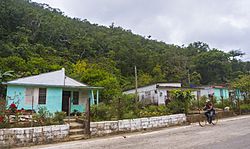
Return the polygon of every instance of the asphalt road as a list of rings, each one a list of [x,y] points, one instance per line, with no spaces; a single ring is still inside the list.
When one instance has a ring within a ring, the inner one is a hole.
[[[149,132],[144,132],[134,133],[112,136],[104,138],[97,138],[86,140],[77,141],[46,145],[30,147],[28,148],[51,149],[67,149],[71,148],[78,149],[250,149],[250,116],[248,115],[246,116],[242,116],[226,119],[219,120],[218,124],[214,126],[213,125],[209,125],[205,127],[200,127],[197,123],[187,126],[183,126],[171,128],[167,128],[155,131]]]

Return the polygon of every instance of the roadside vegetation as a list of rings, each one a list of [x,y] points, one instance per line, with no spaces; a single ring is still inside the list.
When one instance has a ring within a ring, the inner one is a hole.
[[[64,120],[66,116],[66,113],[64,112],[55,112],[54,114],[49,112],[46,108],[47,107],[39,107],[37,112],[36,113],[32,111],[23,109],[19,110],[17,109],[18,103],[12,103],[10,106],[6,107],[6,103],[1,100],[0,105],[0,128],[27,127],[44,126],[49,125],[53,125],[64,124]]]
[[[190,91],[172,90],[174,91],[170,92],[172,101],[168,102],[170,103],[166,105],[146,105],[141,102],[135,101],[135,96],[133,95],[122,95],[118,98],[114,98],[110,103],[102,103],[98,105],[93,105],[91,108],[91,115],[92,121],[118,120],[123,119],[131,119],[135,118],[148,117],[165,115],[181,113],[188,113],[190,106],[191,101],[193,98]]]

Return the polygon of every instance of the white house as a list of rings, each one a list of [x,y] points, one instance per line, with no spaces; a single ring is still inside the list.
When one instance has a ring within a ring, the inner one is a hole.
[[[157,83],[155,84],[154,84],[142,87],[137,88],[137,92],[139,99],[139,101],[149,104],[155,104],[160,105],[165,104],[165,102],[169,95],[168,92],[170,90],[181,88],[181,83]],[[134,89],[130,90],[129,90],[122,92],[125,94],[135,94],[136,90]]]

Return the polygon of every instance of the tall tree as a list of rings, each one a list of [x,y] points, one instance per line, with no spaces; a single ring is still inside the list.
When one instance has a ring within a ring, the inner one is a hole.
[[[232,59],[236,59],[234,58],[239,56],[241,57],[246,54],[240,50],[232,50],[228,52],[232,58]]]
[[[216,49],[214,49],[207,52],[203,53],[200,54],[195,57],[193,62],[195,63],[195,70],[199,73],[200,73],[202,78],[201,83],[204,84],[224,83],[228,82],[230,71],[231,71],[229,59],[229,55],[223,52]]]
[[[5,91],[6,87],[2,84],[5,80],[6,81],[7,78],[9,77],[13,77],[13,71],[8,71],[2,72],[0,69],[0,99],[5,97]]]

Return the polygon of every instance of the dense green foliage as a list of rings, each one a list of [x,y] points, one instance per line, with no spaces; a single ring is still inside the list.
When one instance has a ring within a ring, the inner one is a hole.
[[[134,100],[134,95],[120,95],[115,97],[108,103],[101,103],[98,105],[93,105],[91,108],[91,116],[93,121],[108,120],[117,120],[122,119],[135,118],[140,117],[139,114],[139,110],[142,109],[142,105]]]
[[[191,91],[187,90],[186,91],[178,90],[172,90],[170,93],[171,98],[171,102],[169,103],[168,103],[167,107],[169,107],[170,111],[175,114],[178,113],[183,113],[188,114],[188,112],[190,109],[191,102],[194,97],[191,93]]]
[[[123,119],[130,119],[144,117],[148,117],[165,115],[172,114],[184,113],[188,114],[189,110],[192,110],[191,107],[192,106],[191,101],[194,97],[191,95],[191,91],[187,90],[186,91],[176,90],[172,90],[171,93],[171,98],[172,100],[167,105],[146,105],[140,102],[136,102],[134,96],[135,95],[121,95],[114,98],[108,103],[102,103],[98,105],[92,105],[91,110],[91,115],[92,121],[118,120]]]
[[[250,99],[250,80],[249,82],[250,78],[250,75],[240,75],[238,79],[237,79],[232,83],[232,87],[236,89],[238,89],[243,92],[245,92],[244,98]]]
[[[180,82],[187,86],[189,83],[198,85],[201,84],[227,83],[242,74],[246,74],[250,69],[250,63],[241,61],[235,58],[238,56],[243,56],[242,52],[237,50],[226,53],[216,49],[210,49],[207,44],[200,42],[195,42],[183,47],[168,44],[133,34],[130,30],[126,30],[113,24],[107,27],[91,23],[85,19],[71,18],[64,16],[60,10],[52,8],[45,4],[34,3],[29,0],[0,0],[0,70],[3,72],[11,70],[15,72],[16,77],[22,77],[57,70],[63,67],[66,68],[66,74],[89,85],[106,87],[101,93],[103,101],[107,102],[118,94],[123,90],[134,87],[134,67],[136,64],[138,71],[138,80],[139,86],[161,81],[168,82]]]
[[[240,77],[234,81],[232,85],[233,87],[234,88],[242,90],[240,91],[248,92],[249,94],[250,90],[250,80],[249,82],[250,78],[250,75],[240,75],[242,76],[238,76]]]
[[[25,127],[41,126],[48,125],[53,125],[64,124],[64,120],[66,117],[66,113],[64,112],[56,112],[53,114],[48,111],[46,107],[39,107],[37,113],[32,113],[31,111],[21,110],[17,110],[17,105],[13,103],[8,107],[6,107],[5,101],[0,98],[0,128]],[[29,114],[33,116],[29,118],[25,117],[27,118],[23,118]]]

